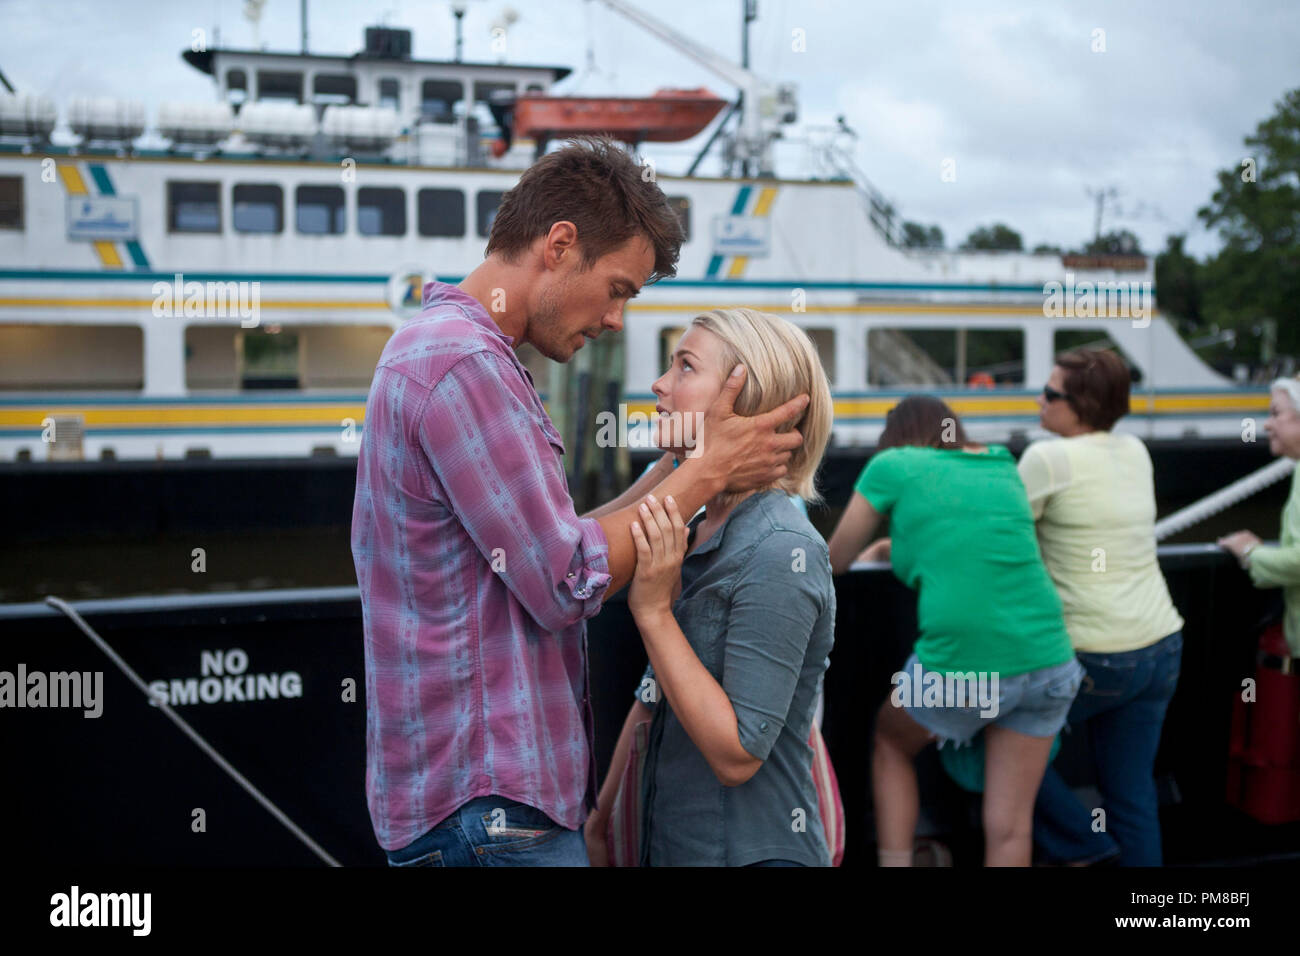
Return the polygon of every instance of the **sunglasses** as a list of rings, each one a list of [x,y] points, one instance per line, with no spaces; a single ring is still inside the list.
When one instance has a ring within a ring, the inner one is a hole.
[[[1070,398],[1067,394],[1056,390],[1048,386],[1044,386],[1043,393],[1044,399],[1049,402]]]

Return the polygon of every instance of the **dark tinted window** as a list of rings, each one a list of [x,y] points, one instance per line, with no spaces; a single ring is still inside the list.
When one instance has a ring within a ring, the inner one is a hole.
[[[23,226],[22,181],[21,177],[0,176],[0,228],[21,230]]]
[[[385,188],[368,187],[357,190],[358,216],[358,231],[363,235],[403,235],[406,230],[406,210],[403,190],[396,188]]]
[[[426,236],[460,237],[466,235],[465,194],[459,189],[430,189],[421,189],[417,196],[419,235]]]
[[[496,212],[504,195],[504,191],[480,191],[477,196],[477,219],[478,235],[485,238],[490,235],[491,225],[495,217]]]
[[[235,231],[247,233],[280,233],[283,227],[283,192],[281,186],[265,184],[238,184],[233,187],[232,204],[232,221]]]
[[[297,231],[306,234],[342,234],[345,230],[345,216],[344,191],[341,187],[329,186],[299,186],[296,191],[296,215]]]
[[[215,182],[168,182],[168,202],[169,230],[175,232],[217,233],[221,232],[220,201],[220,185]]]

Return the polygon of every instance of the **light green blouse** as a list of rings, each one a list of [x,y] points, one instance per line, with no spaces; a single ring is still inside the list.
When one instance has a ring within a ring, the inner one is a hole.
[[[1259,545],[1251,551],[1248,560],[1249,574],[1256,587],[1282,587],[1286,610],[1284,626],[1285,634],[1292,656],[1300,657],[1300,468],[1293,474],[1290,494],[1283,511],[1279,545]]]

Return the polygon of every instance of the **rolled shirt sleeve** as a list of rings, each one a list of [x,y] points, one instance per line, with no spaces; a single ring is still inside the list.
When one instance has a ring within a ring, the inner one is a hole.
[[[824,609],[824,595],[831,592],[829,561],[824,546],[820,550],[812,539],[796,532],[775,531],[758,544],[734,592],[727,626],[723,686],[734,708],[740,743],[751,756],[766,761],[784,727],[816,622]]]
[[[418,420],[419,442],[446,499],[482,555],[533,619],[547,631],[560,631],[598,612],[609,584],[608,543],[597,520],[577,517],[561,465],[563,446],[530,384],[505,359],[487,350],[466,355],[447,370],[430,392]]]

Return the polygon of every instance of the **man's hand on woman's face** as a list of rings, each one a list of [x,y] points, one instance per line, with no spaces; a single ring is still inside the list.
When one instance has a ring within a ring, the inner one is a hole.
[[[803,443],[803,436],[795,429],[780,433],[776,429],[784,424],[798,420],[810,401],[808,394],[799,395],[773,410],[753,417],[736,415],[733,405],[744,383],[747,372],[742,365],[736,367],[707,413],[695,454],[704,456],[714,474],[723,481],[727,491],[736,492],[767,486],[785,476],[792,453]]]

